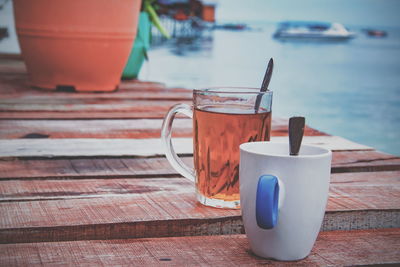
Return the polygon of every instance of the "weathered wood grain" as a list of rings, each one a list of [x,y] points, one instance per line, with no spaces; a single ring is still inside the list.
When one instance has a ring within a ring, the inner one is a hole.
[[[168,108],[178,102],[191,103],[192,94],[191,90],[175,88],[166,88],[164,85],[156,83],[135,81],[125,81],[121,82],[118,92],[106,93],[77,93],[53,91],[46,91],[30,87],[26,74],[3,74],[0,77],[0,119],[91,119],[95,118],[99,119],[116,118],[124,119],[129,118],[163,118]]]
[[[162,100],[158,101],[144,100],[131,100],[127,99],[119,100],[105,100],[98,103],[95,102],[91,99],[71,99],[59,99],[59,101],[55,101],[39,103],[31,103],[34,101],[30,101],[27,103],[0,103],[0,110],[2,113],[13,112],[52,112],[57,113],[76,112],[74,113],[83,112],[146,112],[162,110],[167,110],[177,102],[174,100]],[[189,100],[182,102],[190,104]]]
[[[126,156],[137,157],[143,157],[162,156],[166,153],[160,139],[155,139],[26,139],[4,140],[0,140],[0,158],[20,157],[45,157],[49,158],[66,157],[122,157]],[[186,138],[177,138],[175,145],[176,152],[180,154],[192,154],[192,139]]]
[[[2,72],[2,69],[0,65],[0,81],[2,94],[0,98],[1,100],[8,99],[15,99],[16,102],[19,99],[24,99],[49,100],[62,98],[81,99],[93,98],[96,99],[120,99],[130,97],[133,99],[144,99],[148,98],[155,99],[160,99],[171,98],[168,96],[173,96],[172,99],[188,99],[191,95],[191,90],[180,88],[167,88],[164,84],[155,82],[147,82],[136,80],[121,81],[118,90],[113,92],[74,92],[66,90],[50,90],[32,87],[29,84],[28,75],[24,73],[6,72]],[[141,93],[145,94],[142,96],[139,94]],[[165,92],[165,98],[163,97]]]
[[[0,180],[21,179],[29,180],[30,179],[111,179],[116,177],[125,178],[167,177],[178,175],[165,158],[134,158],[129,157],[125,158],[84,158],[62,159],[22,159],[0,160]],[[182,157],[183,161],[190,166],[193,166],[193,157]]]
[[[107,157],[101,158],[81,158],[80,157],[67,159],[6,159],[0,160],[0,180],[22,179],[111,179],[116,177],[125,178],[159,177],[174,176],[179,175],[170,165],[164,157],[158,158],[133,158],[129,157],[111,158]],[[395,157],[391,155],[375,151],[347,151],[343,152],[334,152],[333,156],[331,173],[388,171],[400,170],[400,157]],[[193,157],[182,157],[183,161],[190,166],[193,166]]]
[[[159,138],[162,123],[162,119],[105,119],[103,120],[0,120],[0,139],[37,138]],[[174,122],[173,137],[192,137],[192,120],[183,118],[177,118]],[[273,119],[271,133],[272,136],[287,136],[287,120],[277,119]],[[327,135],[309,127],[305,127],[305,136]]]
[[[9,60],[13,60],[14,62],[18,62],[22,63],[22,61],[23,59],[21,54],[19,53],[5,53],[1,52],[0,55],[1,62],[4,64],[4,61]],[[5,66],[8,66],[8,64],[5,64]],[[0,65],[2,65],[1,63]]]
[[[59,104],[69,101],[74,102],[86,100],[92,100],[89,102],[83,102],[89,104],[100,103],[111,100],[117,101],[125,99],[136,100],[173,100],[177,101],[184,100],[192,100],[192,90],[187,89],[167,88],[163,85],[155,83],[148,83],[138,82],[122,82],[117,92],[67,92],[60,90],[49,91],[36,88],[31,88],[26,85],[13,87],[9,91],[4,92],[0,99],[0,104],[39,104],[52,103]]]
[[[107,97],[116,98],[122,98],[121,93],[133,93],[134,96],[136,91],[144,92],[149,91],[155,92],[162,91],[167,93],[166,97],[168,97],[168,92],[180,93],[187,98],[190,90],[182,88],[167,88],[163,83],[135,80],[124,80],[120,82],[117,93],[113,92],[79,92],[78,94],[67,91],[59,90],[55,91],[31,87],[29,83],[28,77],[25,66],[22,62],[17,62],[12,59],[0,59],[0,76],[1,90],[3,94],[1,99],[11,96],[17,97],[28,97],[33,96],[47,98],[51,99],[51,96],[66,96],[72,98],[86,98],[90,97],[109,98]]]
[[[6,244],[0,245],[0,257],[4,266],[53,266],[57,265],[80,266],[255,266],[259,265],[284,266],[349,266],[377,264],[391,264],[400,262],[400,255],[397,250],[400,245],[400,229],[382,229],[378,230],[338,231],[320,233],[314,246],[309,256],[301,261],[291,262],[280,262],[255,256],[251,251],[249,243],[245,235],[214,236],[200,237],[186,237],[143,239],[127,239],[88,241],[42,243],[18,244]]]
[[[16,119],[27,120],[31,119],[34,120],[38,119],[57,120],[61,119],[68,120],[74,120],[78,119],[87,120],[95,118],[98,119],[163,119],[167,111],[167,107],[166,106],[159,110],[140,111],[136,110],[135,112],[129,111],[100,111],[90,112],[86,111],[56,112],[46,112],[48,111],[34,112],[29,111],[23,112],[0,112],[0,120],[18,120]]]
[[[172,236],[221,234],[243,233],[243,227],[239,210],[225,210],[206,207],[196,202],[194,184],[185,178],[170,178],[136,179],[86,180],[62,180],[4,181],[0,182],[0,215],[0,242],[6,243],[48,241],[122,238]],[[398,172],[377,172],[375,173],[357,173],[333,174],[327,209],[322,230],[341,230],[400,227],[400,178]]]
[[[8,74],[16,75],[14,74],[21,75],[26,75],[26,68],[24,63],[22,60],[22,58],[18,58],[15,54],[0,54],[0,70],[1,76],[10,75]]]
[[[347,172],[365,172],[399,170],[400,157],[377,151],[338,151],[333,153],[332,166],[332,172],[336,173]]]
[[[94,181],[89,179],[73,180],[9,180],[0,182],[0,202],[35,200],[44,200],[61,199],[86,198],[124,195],[130,197],[134,194],[168,191],[174,191],[176,194],[185,192],[192,193],[193,184],[189,181],[178,177],[164,178],[160,177],[145,179],[122,179],[114,176],[114,179],[99,179]],[[331,179],[328,208],[329,211],[365,210],[372,209],[400,209],[400,174],[397,172],[369,172],[367,173],[351,173],[333,174]],[[156,189],[158,185],[160,189]],[[367,198],[371,198],[370,202]]]
[[[24,139],[0,140],[0,158],[25,157],[46,157],[50,158],[65,157],[99,157],[103,156],[114,157],[120,157],[129,156],[138,157],[163,156],[165,153],[165,149],[160,139],[98,139],[83,139],[79,138],[73,139],[31,139],[28,138]],[[352,142],[343,138],[336,136],[305,136],[303,139],[303,144],[310,144],[315,145],[336,151],[361,150],[373,150],[370,147]],[[173,142],[176,153],[184,155],[193,155],[193,143],[192,138],[173,138]],[[271,138],[272,142],[287,142],[287,137],[276,136]]]
[[[37,138],[159,138],[162,121],[161,119],[131,119],[121,120],[117,119],[113,120],[106,120],[6,120],[0,121],[0,139]],[[192,120],[183,118],[174,120],[174,137],[188,137],[192,136]]]
[[[115,118],[119,119],[152,118],[163,118],[170,107],[179,102],[189,104],[192,102],[188,100],[178,101],[174,99],[170,100],[166,99],[160,100],[149,99],[145,100],[138,100],[126,98],[120,99],[107,99],[100,101],[96,101],[96,99],[71,99],[67,97],[57,100],[43,100],[43,103],[30,101],[26,103],[1,103],[4,99],[0,101],[0,119],[95,119],[106,119]]]
[[[239,211],[208,208],[197,203],[192,183],[177,176],[164,157],[156,157],[160,151],[160,145],[150,146],[150,154],[142,155],[142,149],[148,144],[141,139],[132,147],[127,146],[131,138],[158,138],[161,121],[169,107],[178,102],[191,103],[191,91],[179,88],[167,88],[164,84],[138,81],[122,81],[116,93],[73,93],[65,91],[47,91],[30,87],[23,61],[0,57],[0,139],[35,138],[27,140],[0,140],[0,153],[19,155],[15,158],[7,156],[0,158],[0,243],[10,243],[97,239],[103,241],[86,241],[0,245],[0,266],[73,264],[78,265],[158,265],[162,263],[181,266],[191,262],[195,265],[250,265],[275,263],[252,256],[244,236],[192,237],[125,240],[103,240],[119,238],[230,234],[244,233]],[[321,230],[384,228],[400,226],[399,157],[384,154],[337,138],[329,139],[313,138],[313,143],[326,145],[336,150],[333,155],[332,175],[327,211]],[[312,265],[344,265],[400,262],[398,251],[400,236],[399,229],[321,233],[311,256],[295,264]],[[175,136],[190,137],[192,132],[183,120],[177,120]],[[273,124],[273,136],[287,136],[287,121]],[[83,137],[102,138],[101,143],[78,143]],[[183,146],[183,155],[191,145],[191,141],[178,139],[177,143]],[[327,135],[312,129],[306,129],[306,135]],[[120,155],[111,151],[129,151]],[[192,157],[188,156],[183,159],[191,163]],[[71,145],[69,138],[78,138]],[[13,141],[21,141],[15,148]],[[63,152],[76,150],[73,154]],[[53,138],[67,138],[62,141]]]

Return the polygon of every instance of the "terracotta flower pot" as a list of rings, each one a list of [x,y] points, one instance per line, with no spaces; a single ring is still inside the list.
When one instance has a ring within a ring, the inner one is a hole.
[[[60,86],[72,86],[78,91],[112,91],[116,89],[119,83],[121,75],[131,50],[136,33],[138,18],[141,0],[23,0],[14,0],[14,8],[16,27],[22,54],[29,74],[31,85],[43,88],[54,89]]]

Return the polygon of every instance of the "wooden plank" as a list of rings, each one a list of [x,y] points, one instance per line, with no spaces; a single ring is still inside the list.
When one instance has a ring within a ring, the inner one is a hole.
[[[129,158],[85,158],[63,159],[24,159],[0,160],[0,180],[21,179],[103,179],[111,179],[116,177],[125,178],[140,178],[177,176],[178,174],[171,166],[165,158]],[[182,157],[183,161],[190,166],[193,166],[193,157]]]
[[[301,261],[291,262],[280,262],[255,256],[251,251],[249,243],[245,235],[214,236],[200,237],[186,237],[143,239],[130,239],[64,242],[17,244],[6,244],[0,245],[0,257],[4,266],[53,266],[57,265],[78,266],[209,266],[254,266],[258,265],[279,266],[349,266],[377,264],[391,264],[400,262],[400,254],[398,250],[400,243],[400,229],[381,229],[379,230],[345,231],[336,231],[320,233],[309,256]]]
[[[332,173],[353,172],[367,172],[382,171],[399,170],[400,157],[377,151],[338,151],[333,153],[332,166]]]
[[[192,96],[192,90],[181,88],[167,88],[163,83],[134,80],[124,80],[120,82],[118,90],[113,92],[79,92],[79,93],[62,90],[49,90],[32,87],[29,84],[28,75],[24,72],[19,74],[17,65],[9,61],[10,65],[7,70],[2,68],[2,61],[0,61],[0,82],[1,86],[0,90],[2,94],[0,98],[2,100],[10,100],[14,99],[14,102],[33,100],[48,100],[50,101],[64,98],[77,99],[87,99],[91,98],[98,99],[120,99],[124,98],[141,99],[163,99],[167,98],[174,99],[186,99],[190,100]]]
[[[40,114],[40,112],[109,112],[113,111],[118,112],[124,111],[129,112],[138,112],[158,110],[166,110],[175,104],[176,104],[176,100],[161,100],[157,101],[151,100],[141,100],[119,99],[109,99],[96,102],[96,99],[70,99],[72,98],[64,99],[63,98],[56,101],[54,100],[50,102],[41,102],[31,103],[34,101],[30,101],[27,103],[0,103],[0,112],[35,112]],[[189,100],[182,102],[190,104]],[[4,102],[5,100],[0,101]]]
[[[177,101],[182,100],[192,100],[192,91],[187,89],[183,89],[167,88],[156,85],[150,85],[137,82],[139,83],[129,84],[123,83],[123,89],[113,92],[96,93],[90,92],[81,92],[77,93],[73,92],[68,92],[57,90],[53,91],[36,89],[34,88],[21,88],[21,92],[12,92],[3,94],[0,99],[0,104],[28,104],[41,103],[39,104],[48,103],[62,103],[66,101],[79,100],[90,100],[98,102],[109,100],[120,100],[124,99],[137,100],[173,100]]]
[[[0,76],[3,76],[7,74],[13,74],[26,75],[26,68],[24,62],[20,59],[17,58],[13,55],[3,55],[5,56],[1,56],[0,65]]]
[[[0,59],[0,83],[2,84],[1,91],[6,94],[15,93],[29,94],[42,93],[46,93],[48,94],[54,92],[51,90],[41,89],[32,87],[29,85],[29,81],[25,66],[23,62],[17,62],[11,59]],[[132,89],[161,90],[167,89],[166,88],[165,84],[157,82],[134,80],[122,80],[119,85],[119,90]],[[174,91],[179,91],[183,92],[188,91],[187,89],[179,88],[174,88]],[[82,95],[89,94],[93,94],[93,92],[78,92]],[[104,94],[112,94],[116,92],[104,92]]]
[[[63,157],[99,157],[103,156],[112,157],[121,157],[125,156],[142,157],[164,156],[165,152],[164,146],[159,138],[153,139],[83,139],[79,138],[73,139],[27,139],[4,140],[0,140],[0,147],[2,147],[0,154],[0,158],[20,157],[46,157],[50,158]],[[343,138],[336,136],[305,136],[302,143],[315,145],[336,151],[361,150],[373,150],[370,147],[352,142]],[[172,140],[176,153],[184,155],[193,155],[193,147],[192,138],[175,138]],[[271,137],[272,142],[288,142],[288,137]]]
[[[0,152],[0,157],[4,158],[15,157],[46,157],[50,158],[59,157],[100,157],[104,156],[108,157],[135,156],[141,157],[164,156],[164,149],[159,138],[155,139],[27,139],[5,140],[0,140],[0,147],[2,148]],[[191,154],[192,139],[186,138],[182,142],[176,143],[175,150],[181,154]]]
[[[153,188],[150,192],[159,185],[157,192],[168,191],[173,191],[168,183],[177,179],[182,180],[176,176],[171,178],[162,178],[162,177],[143,179],[122,179],[116,176],[113,180],[103,179],[98,179],[94,181],[90,179],[72,180],[8,180],[0,182],[0,202],[11,201],[42,200],[59,199],[60,196],[65,196],[66,199],[88,197],[102,197],[104,196],[137,193],[143,193],[139,188]],[[400,208],[400,172],[390,172],[345,173],[339,174],[333,174],[330,186],[330,201],[328,204],[328,211],[334,211],[361,210],[374,209],[395,209]],[[182,181],[176,185],[176,189],[183,192],[185,187],[191,189],[192,185],[189,181]],[[368,197],[373,198],[373,201],[368,201]]]
[[[12,95],[10,99],[0,99],[0,119],[93,119],[120,118],[124,119],[129,118],[163,118],[169,108],[178,102],[191,104],[190,97],[175,96],[163,98],[164,93],[159,95],[155,98],[139,99],[132,99],[124,95],[119,98],[107,98],[103,99],[99,98],[93,93],[91,97],[83,98],[73,98],[71,94],[52,99],[50,92],[47,98],[37,98],[19,99]],[[136,94],[141,95],[141,91]],[[56,91],[54,94],[58,95]]]
[[[195,200],[193,183],[183,178],[154,178],[150,179],[75,180],[63,180],[1,181],[0,186],[1,201],[0,206],[0,242],[6,243],[48,241],[145,237],[223,234],[243,233],[243,227],[239,210],[226,210],[204,207]],[[342,229],[343,230],[400,227],[400,172],[380,172],[376,173],[363,173],[333,174],[327,209],[323,224],[322,231]]]
[[[2,95],[0,99],[15,98],[35,98],[52,99],[52,95],[56,97],[78,98],[121,98],[121,95],[129,96],[131,94],[138,97],[137,92],[159,94],[160,92],[171,93],[176,93],[176,96],[187,98],[191,91],[187,89],[179,88],[167,88],[163,83],[141,81],[137,80],[121,81],[118,90],[111,92],[72,92],[64,90],[49,90],[32,87],[29,84],[28,75],[25,73],[18,73],[15,68],[11,68],[2,73],[1,61],[0,64],[0,84],[2,85],[0,89]]]
[[[127,119],[123,120],[119,119],[107,120],[6,120],[0,121],[0,139],[35,138],[159,138],[163,119]],[[174,122],[174,137],[192,137],[192,119],[178,118]],[[271,133],[272,136],[287,136],[287,120],[279,119],[273,119]],[[324,135],[325,134],[309,127],[305,127],[305,136]]]
[[[162,119],[132,119],[120,120],[117,119],[113,120],[10,120],[0,121],[0,139],[37,138],[160,138],[160,130],[162,123]],[[192,136],[192,121],[188,119],[179,118],[174,121],[174,137],[188,137]]]
[[[142,192],[131,193],[125,196],[115,196],[61,200],[9,202],[0,203],[0,214],[4,214],[1,218],[0,242],[27,242],[42,240],[68,240],[89,239],[110,238],[119,236],[120,238],[135,237],[186,235],[215,232],[233,233],[242,227],[233,226],[238,222],[238,210],[219,210],[212,208],[205,208],[196,202],[193,194],[194,190],[192,185],[188,185],[188,181],[183,179],[170,179],[162,181],[158,179],[150,180],[146,179],[147,187],[130,186],[134,191],[141,188]],[[111,189],[116,185],[111,181],[107,188]],[[186,186],[178,186],[182,183]],[[128,184],[123,186],[129,188]],[[72,219],[71,214],[75,214]]]
[[[400,171],[389,171],[385,172],[373,172],[349,173],[331,174],[330,190],[329,192],[330,200],[328,204],[328,210],[337,211],[368,209],[400,209]]]
[[[81,119],[79,120],[100,119],[163,119],[167,111],[167,107],[160,110],[140,111],[100,111],[90,112],[86,111],[82,112],[75,111],[67,112],[49,112],[45,111],[37,112],[32,112],[28,111],[24,112],[0,112],[0,120],[28,120],[45,119],[52,120],[57,119],[72,120]]]
[[[18,62],[22,62],[23,60],[22,55],[19,53],[8,53],[0,52],[0,58],[2,63],[5,60],[12,60]]]
[[[121,158],[81,158],[62,159],[12,159],[0,160],[0,180],[21,179],[100,179],[102,178],[109,179],[117,177],[124,178],[157,177],[175,176],[179,174],[173,169],[165,158],[135,158],[129,157]],[[343,152],[333,152],[332,173],[356,172],[366,172],[383,171],[400,170],[400,157],[394,157],[391,155],[375,151],[347,151]],[[183,161],[190,166],[193,166],[193,157],[182,157]]]
[[[271,136],[288,136],[288,121],[290,121],[286,118],[278,117],[273,117],[272,120],[271,127],[272,125],[271,132]],[[329,135],[325,133],[312,128],[306,125],[304,129],[304,136],[324,136]]]
[[[371,147],[357,143],[351,141],[341,137],[337,136],[304,136],[303,139],[302,144],[319,146],[333,151],[340,151],[361,150],[374,150]],[[276,137],[271,139],[272,141],[288,143],[288,138],[284,137]],[[300,152],[301,154],[301,149]]]
[[[116,116],[122,118],[137,118],[137,114],[128,116],[120,111],[128,101],[133,101],[132,106],[135,111],[136,106],[149,100],[156,101],[163,101],[167,100],[172,101],[170,105],[180,102],[191,102],[192,96],[192,91],[187,89],[177,88],[166,88],[163,84],[151,82],[131,81],[122,81],[117,91],[100,93],[93,92],[71,93],[72,92],[43,90],[36,88],[31,88],[26,74],[16,74],[12,73],[0,75],[0,85],[0,118],[7,119],[13,118],[20,119],[45,118],[90,118],[94,117],[103,118],[111,118]],[[92,112],[89,114],[80,114],[76,111],[83,108]],[[115,108],[116,115],[112,116],[104,111],[108,111]],[[141,114],[147,117],[153,117],[156,115],[146,114]],[[157,109],[155,109],[157,117],[162,117],[165,113],[161,115],[157,113]],[[73,113],[70,114],[63,114],[69,110]]]

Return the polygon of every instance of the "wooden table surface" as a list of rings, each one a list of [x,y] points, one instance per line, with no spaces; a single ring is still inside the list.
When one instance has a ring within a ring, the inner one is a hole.
[[[178,102],[191,103],[191,90],[168,87],[162,84],[136,81],[123,81],[116,93],[82,93],[45,91],[29,87],[27,74],[23,63],[19,58],[0,56],[0,266],[63,265],[105,265],[232,266],[276,264],[283,265],[358,265],[400,263],[400,158],[377,151],[370,147],[306,127],[304,142],[327,147],[333,150],[332,172],[328,204],[321,232],[310,256],[301,261],[284,263],[260,258],[252,254],[245,236],[240,211],[209,208],[196,202],[193,183],[180,176],[165,159],[159,138],[162,119],[169,107]],[[174,141],[185,162],[192,165],[191,120],[181,117],[174,122]],[[274,140],[287,140],[287,119],[273,118],[272,135]]]

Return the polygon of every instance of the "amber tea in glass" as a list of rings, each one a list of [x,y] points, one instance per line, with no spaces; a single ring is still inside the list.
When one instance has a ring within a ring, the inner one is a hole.
[[[172,166],[184,176],[196,182],[197,198],[201,204],[221,208],[240,208],[239,181],[239,145],[246,142],[259,141],[266,141],[270,140],[272,91],[259,92],[259,89],[241,88],[213,88],[215,89],[193,90],[193,110],[189,105],[179,104],[171,108],[164,121],[162,129],[162,138],[167,149],[166,155]],[[174,115],[179,112],[193,118],[193,124],[194,170],[186,166],[176,155],[171,144],[171,128]],[[260,106],[256,111],[255,104],[258,96],[260,102]]]

